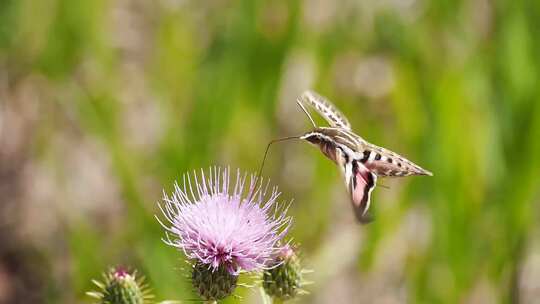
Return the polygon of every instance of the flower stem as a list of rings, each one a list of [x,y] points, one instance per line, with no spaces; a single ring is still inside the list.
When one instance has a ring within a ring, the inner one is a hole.
[[[259,289],[263,304],[272,304],[272,300],[265,292],[263,288],[264,287],[260,287]]]

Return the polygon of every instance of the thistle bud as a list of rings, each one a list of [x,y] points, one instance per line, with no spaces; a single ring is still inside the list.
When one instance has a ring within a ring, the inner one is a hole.
[[[213,268],[201,263],[198,263],[193,266],[192,273],[192,283],[194,288],[201,298],[202,300],[209,301],[214,301],[221,300],[231,295],[236,287],[238,278],[238,276],[230,273],[225,267],[221,266],[217,268]]]
[[[93,283],[100,289],[97,291],[87,292],[87,295],[98,299],[100,304],[146,304],[152,298],[143,277],[138,277],[136,271],[130,273],[124,268],[118,267],[116,268],[111,268],[108,272],[103,274],[104,281],[102,282],[93,279]]]
[[[302,270],[298,258],[290,246],[285,246],[274,260],[275,266],[265,271],[263,275],[263,286],[266,293],[273,298],[283,301],[291,299],[297,296],[301,292],[302,282]]]

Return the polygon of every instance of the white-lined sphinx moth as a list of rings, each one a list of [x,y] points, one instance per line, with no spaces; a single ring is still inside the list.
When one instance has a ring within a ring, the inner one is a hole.
[[[350,124],[346,118],[333,104],[323,97],[312,91],[306,91],[296,100],[313,125],[314,129],[299,137],[319,147],[323,154],[339,166],[344,176],[356,217],[361,223],[368,223],[371,219],[367,212],[370,205],[370,196],[376,184],[378,177],[398,177],[416,175],[426,175],[431,176],[433,174],[394,152],[370,143],[351,131]],[[329,123],[330,127],[318,127],[306,109],[305,105],[312,107]]]

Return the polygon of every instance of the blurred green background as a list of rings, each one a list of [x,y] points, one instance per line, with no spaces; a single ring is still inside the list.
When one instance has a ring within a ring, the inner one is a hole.
[[[90,281],[111,265],[131,265],[146,275],[158,299],[194,299],[180,253],[161,242],[162,230],[153,217],[162,196],[185,171],[219,165],[255,172],[258,168],[267,142],[273,138],[300,134],[311,127],[295,103],[296,96],[309,87],[330,98],[348,117],[355,131],[371,142],[392,149],[433,172],[436,176],[383,180],[371,199],[376,220],[365,227],[355,224],[342,178],[337,168],[315,148],[294,141],[273,146],[264,172],[282,190],[282,201],[294,200],[290,213],[296,219],[290,235],[300,246],[305,266],[315,271],[306,278],[314,283],[299,303],[538,303],[540,297],[540,237],[538,209],[540,201],[540,1],[462,1],[392,0],[235,1],[131,0],[0,0],[0,303],[89,303],[84,292],[92,288]],[[244,300],[232,299],[227,303],[259,303],[258,293],[241,287],[237,292]]]

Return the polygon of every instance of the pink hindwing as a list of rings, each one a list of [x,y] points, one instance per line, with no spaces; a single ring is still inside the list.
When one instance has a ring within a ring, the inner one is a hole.
[[[351,200],[356,217],[361,223],[366,223],[372,220],[368,214],[367,214],[370,204],[371,193],[375,187],[377,176],[358,161],[354,160],[352,164],[352,171],[351,180],[349,182],[349,189],[351,197]]]

